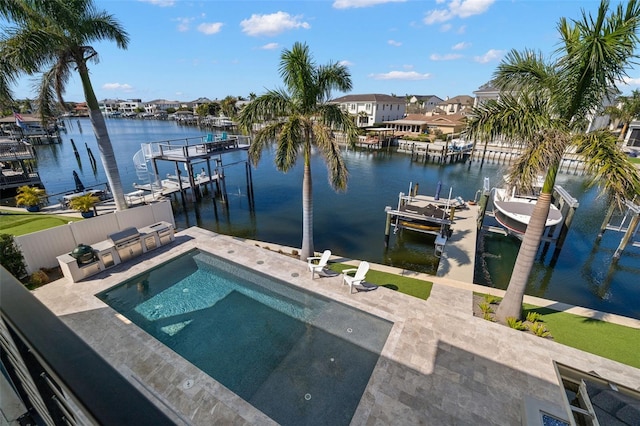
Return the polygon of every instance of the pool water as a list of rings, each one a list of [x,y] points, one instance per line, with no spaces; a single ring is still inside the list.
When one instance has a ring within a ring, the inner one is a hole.
[[[199,250],[194,250],[100,294],[99,298],[199,368],[282,425],[349,424],[380,355],[393,323],[323,297],[318,296]]]

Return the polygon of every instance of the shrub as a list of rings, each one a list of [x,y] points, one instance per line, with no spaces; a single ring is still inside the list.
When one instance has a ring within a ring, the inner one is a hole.
[[[523,322],[514,317],[509,317],[506,319],[508,327],[521,331],[526,330],[526,328],[523,323]]]
[[[542,316],[541,314],[537,312],[532,311],[527,313],[526,320],[531,323],[535,323],[541,320]]]
[[[96,204],[100,202],[99,198],[91,194],[85,194],[80,196],[73,198],[69,203],[70,208],[82,212],[88,212],[92,210]]]
[[[491,312],[484,312],[483,315],[483,319],[486,320],[493,322],[495,321],[491,314],[493,313]]]
[[[8,234],[0,234],[0,262],[14,277],[19,278],[23,277],[26,273],[26,266],[24,262],[24,258],[20,250],[15,243],[13,236]]]
[[[47,196],[45,190],[37,187],[30,187],[26,185],[18,188],[16,198],[15,196],[16,205],[29,207],[30,206],[36,206],[40,205]]]
[[[547,329],[544,324],[543,324],[539,322],[532,322],[534,323],[529,326],[529,331],[531,331],[534,335],[545,338],[551,336],[550,332]]]
[[[485,294],[484,297],[486,303],[491,304],[495,304],[499,302],[500,300],[500,298],[496,296],[488,294]]]
[[[490,304],[485,302],[483,302],[478,305],[481,310],[484,313],[482,314],[492,313],[494,312]]]
[[[42,270],[39,270],[35,272],[30,275],[28,284],[32,287],[38,287],[48,283],[50,280],[47,274]]]

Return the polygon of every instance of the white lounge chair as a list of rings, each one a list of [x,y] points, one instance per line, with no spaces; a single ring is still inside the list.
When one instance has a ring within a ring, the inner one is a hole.
[[[326,267],[331,255],[331,251],[326,249],[320,257],[307,257],[308,262],[308,266],[311,272],[312,278],[313,280],[316,273],[320,276],[324,268]]]
[[[364,280],[369,268],[369,263],[365,261],[361,261],[357,269],[349,269],[343,270],[343,286],[346,282],[350,287],[350,294],[354,286],[360,286]],[[355,275],[353,276],[347,275],[355,271]]]

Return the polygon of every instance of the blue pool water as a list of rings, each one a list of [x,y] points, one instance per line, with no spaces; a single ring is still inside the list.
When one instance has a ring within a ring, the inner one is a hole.
[[[102,293],[98,297],[189,361],[279,423],[284,425],[349,424],[393,324],[385,320],[291,286],[196,249]]]

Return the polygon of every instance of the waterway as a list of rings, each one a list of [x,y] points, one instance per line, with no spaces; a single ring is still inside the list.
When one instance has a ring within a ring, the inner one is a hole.
[[[430,163],[412,162],[409,156],[400,152],[342,151],[350,174],[348,190],[342,193],[333,192],[328,183],[326,167],[319,156],[313,156],[314,243],[317,251],[331,249],[334,254],[435,274],[438,260],[433,253],[433,237],[407,231],[392,236],[388,250],[384,247],[385,206],[396,206],[399,192],[407,192],[410,183],[419,184],[419,194],[434,194],[438,181],[442,182],[442,194],[446,197],[451,187],[452,195],[472,200],[487,176],[493,185],[499,185],[504,172],[504,166],[486,163],[481,168],[479,162],[441,165]],[[553,249],[538,258],[527,289],[528,294],[640,319],[640,250],[628,247],[616,266],[610,267],[612,256],[622,235],[608,230],[600,243],[596,245],[596,236],[605,214],[607,200],[597,197],[597,188],[588,188],[585,177],[573,174],[561,174],[557,182],[581,202],[565,243],[557,258],[553,256]],[[285,174],[275,170],[272,151],[265,151],[258,166],[252,168],[255,210],[249,209],[246,173],[243,161],[247,159],[246,152],[225,154],[224,159],[228,202],[226,206],[218,203],[217,217],[210,197],[198,203],[173,199],[176,223],[180,229],[196,225],[216,232],[293,247],[300,247],[302,221],[301,202],[302,162]],[[106,182],[96,142],[88,119],[67,121],[68,132],[62,135],[62,144],[38,147],[38,169],[48,193],[61,193],[75,188],[72,173],[75,169],[86,186]],[[181,126],[169,121],[111,119],[107,121],[125,192],[134,191],[133,184],[137,179],[132,159],[142,143],[199,136],[207,132],[191,127]],[[506,289],[520,242],[511,236],[487,235],[480,239],[474,282]],[[173,164],[160,164],[160,175],[176,173]],[[99,161],[95,173],[90,165],[87,147]],[[69,139],[75,140],[79,156],[74,155]]]

